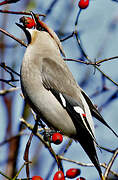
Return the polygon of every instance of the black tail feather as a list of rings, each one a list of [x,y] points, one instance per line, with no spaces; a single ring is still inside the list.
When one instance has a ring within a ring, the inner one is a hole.
[[[78,140],[81,145],[82,146],[84,150],[87,154],[92,162],[96,168],[99,174],[101,179],[102,179],[102,173],[99,161],[97,155],[95,146],[93,141],[91,137],[89,137],[91,136],[87,137],[87,141],[86,143],[86,138],[82,133],[82,138],[81,135],[79,136]]]

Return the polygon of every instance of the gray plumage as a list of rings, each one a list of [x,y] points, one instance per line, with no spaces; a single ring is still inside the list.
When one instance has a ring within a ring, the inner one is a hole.
[[[50,88],[57,90],[57,91],[67,95],[73,98],[73,102],[74,100],[79,103],[77,104],[83,109],[83,113],[85,113],[89,116],[87,116],[91,128],[94,132],[94,129],[90,111],[88,106],[86,102],[83,105],[82,98],[84,102],[83,94],[82,96],[81,91],[81,90],[77,84],[67,66],[63,60],[61,56],[60,51],[58,47],[53,38],[52,39],[48,33],[44,31],[31,30],[29,31],[33,33],[32,36],[32,42],[28,46],[23,59],[21,71],[21,80],[22,88],[26,98],[30,99],[30,101],[34,104],[36,109],[33,110],[35,111],[39,111],[39,109],[41,113],[49,123],[59,130],[63,129],[62,131],[65,135],[70,136],[71,134],[74,135],[76,134],[76,130],[71,119],[66,111],[61,105],[58,101],[49,90],[50,90]],[[60,116],[64,120],[61,122]],[[36,53],[36,49],[37,47],[37,51]]]

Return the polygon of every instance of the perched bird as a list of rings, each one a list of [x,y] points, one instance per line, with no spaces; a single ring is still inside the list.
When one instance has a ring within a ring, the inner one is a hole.
[[[83,148],[98,171],[98,172],[102,180],[102,173],[96,151],[96,142],[94,130],[94,126],[92,118],[92,114],[95,117],[105,125],[112,130],[113,133],[118,136],[104,120],[98,111],[84,91],[79,87],[74,78],[68,67],[64,61],[61,54],[65,55],[60,41],[54,31],[41,21],[34,15],[34,18],[36,23],[34,29],[29,29],[24,26],[20,24],[16,23],[25,33],[28,40],[28,43],[23,60],[21,70],[21,86],[24,97],[36,114],[39,114],[43,120],[49,127],[59,131],[63,134],[79,142]]]

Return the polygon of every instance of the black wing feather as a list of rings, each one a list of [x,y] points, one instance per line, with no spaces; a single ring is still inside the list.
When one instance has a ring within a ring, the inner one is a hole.
[[[99,112],[93,104],[89,98],[85,93],[84,91],[81,91],[84,97],[85,98],[88,105],[90,109],[92,116],[93,116],[107,127],[113,132],[116,137],[118,137],[118,134],[108,125]]]
[[[77,139],[91,160],[92,162],[95,166],[99,173],[100,177],[102,177],[102,174],[99,162],[96,151],[94,142],[95,140],[94,135],[92,136],[89,132],[85,126],[81,117],[79,113],[78,113],[74,110],[74,106],[76,106],[79,104],[75,101],[72,101],[72,99],[68,100],[68,99],[65,94],[64,96],[63,94],[63,98],[64,97],[66,102],[66,106],[64,106],[62,101],[60,97],[60,93],[57,91],[53,89],[50,89],[50,90],[60,103],[63,107],[64,108],[66,109],[72,120],[76,128],[77,132],[77,136],[72,138]],[[92,132],[92,131],[89,124],[87,124],[88,127],[91,132]]]

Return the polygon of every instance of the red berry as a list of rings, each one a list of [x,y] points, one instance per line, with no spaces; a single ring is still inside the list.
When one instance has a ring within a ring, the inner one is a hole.
[[[89,4],[89,0],[80,0],[78,4],[78,6],[82,9],[83,9],[87,8]]]
[[[57,171],[54,176],[53,180],[65,180],[64,173],[61,171]]]
[[[42,180],[44,179],[40,176],[34,176],[33,175],[32,180]]]
[[[53,143],[58,145],[59,144],[63,141],[63,136],[59,133],[54,133],[52,136],[52,141]]]
[[[81,177],[79,178],[75,179],[77,180],[87,180],[85,178]]]
[[[71,179],[72,179],[78,176],[78,174],[79,176],[81,172],[80,169],[72,168],[70,168],[70,169],[66,171],[66,177],[70,178]]]

